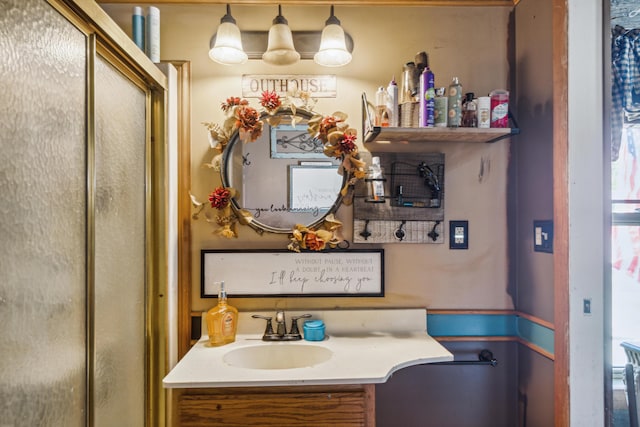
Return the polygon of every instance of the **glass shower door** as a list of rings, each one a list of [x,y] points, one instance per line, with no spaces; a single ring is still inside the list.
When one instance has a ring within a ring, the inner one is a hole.
[[[161,256],[149,256],[163,224],[150,221],[151,189],[161,176],[150,176],[152,153],[149,133],[162,143],[164,137],[157,123],[162,110],[162,90],[153,89],[110,50],[100,46],[100,38],[60,3],[43,0],[2,0],[0,4],[0,243],[0,426],[125,426],[164,425],[160,414],[151,415],[159,399],[147,399],[153,380],[154,361],[147,350],[158,332],[150,328],[153,316],[147,283],[162,283]],[[161,153],[162,145],[153,148]]]
[[[43,0],[5,0],[0,3],[0,141],[0,243],[0,358],[0,425],[19,426],[85,426],[86,370],[86,216],[87,179],[86,174],[86,37]]]
[[[93,375],[95,384],[94,416],[95,426],[144,426],[145,392],[145,302],[146,174],[146,93],[99,55],[95,63],[95,183],[95,238],[94,331],[93,335],[95,358]]]

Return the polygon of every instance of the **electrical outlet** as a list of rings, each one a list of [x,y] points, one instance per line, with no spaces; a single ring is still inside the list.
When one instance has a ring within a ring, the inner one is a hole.
[[[534,251],[539,252],[553,253],[553,221],[549,220],[534,220],[533,230],[534,236]]]
[[[458,220],[454,221],[449,221],[449,237],[450,249],[468,249],[469,239],[469,230],[468,221],[464,220]]]

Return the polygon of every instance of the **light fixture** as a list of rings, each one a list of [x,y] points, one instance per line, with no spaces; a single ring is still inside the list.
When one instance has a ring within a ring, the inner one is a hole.
[[[340,25],[340,22],[334,14],[334,7],[332,4],[331,9],[330,16],[326,22],[322,33],[319,51],[314,56],[314,61],[320,65],[330,67],[337,67],[345,65],[351,61],[352,57],[351,53],[346,49],[345,34],[343,29]]]
[[[235,20],[231,15],[229,3],[227,5],[226,14],[221,19],[215,38],[215,43],[209,52],[209,57],[214,61],[226,65],[234,65],[241,64],[247,61],[248,57],[242,48],[241,34]]]
[[[262,58],[264,62],[274,65],[290,65],[295,63],[300,59],[300,55],[295,49],[293,42],[292,32],[288,26],[287,20],[282,16],[281,7],[279,4],[278,9],[278,15],[274,19],[268,35],[268,44],[267,51],[263,53]]]

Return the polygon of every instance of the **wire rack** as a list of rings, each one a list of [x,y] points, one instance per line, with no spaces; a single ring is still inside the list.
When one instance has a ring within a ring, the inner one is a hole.
[[[444,164],[440,163],[433,163],[429,164],[424,161],[413,163],[398,161],[392,163],[391,172],[391,188],[392,196],[391,205],[398,207],[429,208],[438,208],[442,205],[442,201],[444,196]]]

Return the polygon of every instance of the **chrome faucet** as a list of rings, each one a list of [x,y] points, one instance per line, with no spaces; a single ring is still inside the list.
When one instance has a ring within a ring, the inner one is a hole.
[[[302,338],[298,327],[297,320],[301,318],[310,318],[311,314],[305,314],[298,316],[291,316],[291,327],[288,333],[286,329],[286,323],[285,312],[281,310],[276,312],[276,332],[274,332],[272,322],[272,317],[264,316],[255,314],[251,317],[266,320],[266,328],[262,338],[263,341],[290,341],[301,340]]]
[[[287,334],[286,330],[285,315],[284,311],[277,311],[276,314],[276,333],[279,337],[283,337]]]

